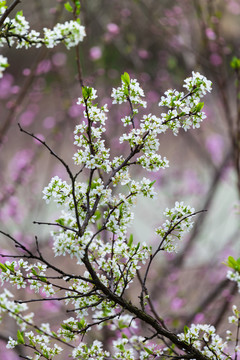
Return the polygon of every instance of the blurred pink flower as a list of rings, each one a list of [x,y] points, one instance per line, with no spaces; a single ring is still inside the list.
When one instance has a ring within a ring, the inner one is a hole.
[[[38,66],[36,72],[37,75],[45,74],[49,72],[51,70],[52,66],[51,61],[47,59],[42,61],[38,64]]]
[[[12,92],[14,78],[13,77],[11,74],[4,74],[4,75],[0,80],[0,99],[4,99],[8,98],[8,97]]]
[[[32,171],[32,167],[31,163],[33,156],[33,154],[31,150],[27,149],[24,149],[17,152],[10,162],[9,165],[10,174],[13,182],[19,182],[21,183],[26,181],[29,177]]]
[[[95,46],[91,48],[89,52],[89,55],[90,59],[94,61],[100,59],[102,56],[102,51],[100,47],[99,46]]]
[[[204,189],[204,188],[200,181],[199,180],[198,174],[193,170],[191,169],[189,169],[184,172],[184,178],[183,180],[188,194],[199,194],[203,193]]]
[[[232,0],[230,1],[229,1],[228,5],[228,9],[231,13],[235,15],[239,15],[240,13],[240,5],[238,1]]]
[[[54,127],[56,123],[56,121],[54,117],[50,116],[46,117],[43,121],[43,127],[47,129],[50,129]]]
[[[180,298],[176,297],[176,298],[172,300],[171,305],[171,309],[174,310],[179,310],[184,304],[184,300]]]
[[[157,91],[151,90],[153,91],[148,91],[148,93],[146,97],[147,97],[147,101],[151,103],[157,103],[159,100],[159,93],[155,92]]]
[[[71,118],[75,118],[79,116],[83,113],[84,106],[83,105],[79,105],[75,103],[73,104],[72,104],[68,110],[68,114]]]
[[[56,67],[60,67],[63,66],[66,62],[67,57],[65,53],[61,52],[57,52],[59,53],[55,53],[52,57],[52,61],[53,65],[58,66]]]
[[[0,341],[0,349],[1,359],[8,360],[19,360],[19,356],[12,350],[8,349],[6,349],[6,343],[4,341]]]
[[[113,23],[109,23],[107,26],[107,28],[108,32],[112,34],[113,35],[118,35],[120,31],[119,28],[119,26],[117,24]]]
[[[218,66],[222,64],[222,60],[221,56],[216,53],[212,53],[210,56],[210,61],[214,66]]]
[[[60,303],[56,301],[43,301],[42,305],[42,309],[47,313],[51,313],[55,312],[55,313],[59,312],[59,311],[61,307]]]
[[[217,134],[212,134],[214,135],[209,136],[206,141],[206,147],[212,158],[213,162],[218,164],[222,159],[223,155],[224,143],[222,136],[221,136]]]
[[[131,14],[131,10],[127,8],[125,8],[121,10],[121,13],[122,17],[126,18],[130,16]]]
[[[32,71],[28,68],[25,68],[22,72],[24,76],[29,76],[31,72]]]
[[[34,120],[35,114],[36,116],[35,112],[31,111],[32,110],[28,110],[24,112],[20,115],[19,119],[19,123],[23,126],[26,127],[31,125]]]
[[[205,317],[203,313],[199,313],[195,315],[194,319],[194,323],[198,323],[196,324],[203,323],[205,321]]]
[[[205,32],[208,39],[211,40],[215,40],[216,38],[216,34],[215,33],[211,28],[207,28]]]
[[[150,56],[149,52],[147,50],[143,49],[139,49],[138,52],[139,57],[142,59],[148,59]]]

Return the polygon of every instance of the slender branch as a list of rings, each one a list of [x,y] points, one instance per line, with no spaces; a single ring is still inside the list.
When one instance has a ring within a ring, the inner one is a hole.
[[[48,146],[46,142],[42,140],[32,133],[29,132],[21,127],[20,123],[18,123],[18,124],[20,131],[32,137],[40,142],[43,146],[47,148],[51,155],[52,155],[63,165],[67,172],[70,178],[72,185],[72,193],[74,205],[76,221],[78,226],[79,231],[78,234],[81,234],[81,227],[78,213],[78,209],[75,191],[75,182],[76,176],[73,175],[69,167],[64,160],[60,157]]]
[[[180,349],[187,352],[188,354],[192,354],[193,358],[200,360],[209,360],[209,358],[201,353],[201,352],[192,346],[192,345],[180,340],[176,334],[162,327],[158,322],[158,321],[151,316],[123,298],[119,296],[114,293],[101,282],[98,276],[95,271],[92,267],[87,255],[86,253],[83,261],[92,278],[94,282],[96,287],[104,293],[107,297],[109,299],[120,305],[124,309],[128,310],[132,314],[136,315],[137,318],[141,320],[146,324],[148,324],[154,329],[159,333],[157,334],[164,336],[170,340]]]
[[[7,17],[20,2],[21,4],[21,0],[15,0],[5,11],[0,19],[0,30],[4,22]]]
[[[33,224],[43,225],[56,226],[63,228],[63,229],[71,231],[77,233],[75,234],[79,234],[79,231],[71,227],[66,226],[58,223],[45,222],[33,221]]]
[[[162,246],[167,238],[178,226],[181,222],[188,218],[192,216],[194,216],[200,213],[206,212],[208,210],[202,210],[195,212],[182,218],[175,224],[171,227],[169,229],[165,234],[162,239],[157,249],[154,254],[150,256],[150,257],[146,271],[144,277],[142,285],[142,292],[140,298],[143,298],[143,292],[145,292],[145,286],[147,278],[150,269],[151,263],[152,265],[153,260],[158,253],[162,250]]]
[[[38,256],[35,255],[22,244],[10,235],[5,232],[1,230],[0,229],[0,233],[7,237],[15,243],[17,248],[20,248],[28,254],[28,255],[17,256],[13,255],[3,255],[3,257],[7,257],[12,258],[12,257],[29,258],[38,260],[43,262],[48,268],[53,270],[60,274],[65,278],[69,280],[74,279],[79,279],[85,281],[89,283],[94,284],[94,281],[88,278],[79,275],[69,274],[53,265],[50,263],[38,252]]]

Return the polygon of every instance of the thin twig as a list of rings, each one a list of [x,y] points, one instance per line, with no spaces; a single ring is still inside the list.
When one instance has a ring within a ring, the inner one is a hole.
[[[13,10],[21,1],[22,0],[15,0],[5,11],[0,19],[0,30],[2,26],[4,22],[4,21],[7,17]]]

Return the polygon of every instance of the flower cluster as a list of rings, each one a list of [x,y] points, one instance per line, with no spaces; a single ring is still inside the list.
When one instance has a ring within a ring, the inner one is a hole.
[[[232,281],[234,281],[237,283],[238,289],[239,294],[240,292],[240,275],[239,271],[234,271],[228,270],[227,274],[227,278]]]
[[[83,39],[86,35],[85,31],[85,27],[80,25],[78,21],[76,21],[70,20],[72,21],[68,21],[63,24],[56,24],[52,30],[45,28],[43,29],[44,33],[43,43],[49,48],[52,48],[62,41],[68,49],[77,45],[78,43],[83,41]]]
[[[211,85],[213,84],[202,75],[197,72],[192,72],[192,77],[185,79],[183,87],[184,87],[189,91],[185,96],[183,92],[179,92],[176,90],[169,90],[165,92],[164,96],[161,97],[161,101],[159,102],[159,106],[164,106],[170,109],[166,113],[162,113],[161,116],[163,122],[166,126],[172,130],[174,135],[178,134],[180,128],[182,127],[185,131],[191,128],[199,128],[201,123],[206,117],[205,113],[202,110],[204,103],[199,101],[207,92],[211,92]]]
[[[12,20],[7,16],[0,31],[0,47],[7,45],[11,47],[15,44],[17,49],[22,48],[27,48],[34,46],[38,48],[44,45],[49,48],[53,48],[61,42],[63,42],[68,49],[75,46],[82,41],[86,34],[84,26],[80,25],[79,21],[73,21],[75,20],[68,21],[63,24],[58,23],[51,29],[44,28],[43,31],[44,34],[42,38],[38,31],[30,30],[30,26],[29,23],[24,16],[22,11],[19,11]],[[0,77],[2,77],[2,73],[8,65],[6,58],[0,55]],[[3,15],[6,10],[7,6],[5,5],[6,1],[1,1],[0,6],[0,16]]]
[[[87,122],[83,122],[77,126],[74,132],[75,136],[74,135],[75,140],[74,144],[80,148],[77,153],[75,153],[73,157],[75,164],[84,166],[89,169],[101,169],[107,172],[110,172],[111,168],[109,160],[109,152],[110,150],[105,147],[105,142],[102,138],[102,134],[106,131],[105,124],[107,118],[106,114],[108,111],[107,104],[100,108],[97,107],[97,105],[92,103],[97,97],[95,89],[89,88],[87,87],[83,89],[84,98],[79,98],[77,104],[81,104],[86,102],[87,106],[83,116],[87,119]]]
[[[216,330],[214,326],[212,326],[205,324],[202,325],[198,324],[192,324],[190,328],[185,327],[185,332],[177,335],[179,338],[189,344],[193,345],[196,349],[200,350],[202,354],[206,356],[210,359],[222,359],[226,357],[224,351],[227,346],[227,342],[222,339],[217,333],[216,335]]]
[[[72,355],[73,359],[94,359],[103,360],[109,357],[110,355],[109,351],[104,351],[103,349],[103,345],[100,341],[96,340],[94,340],[93,344],[89,346],[82,342],[72,351]]]
[[[21,329],[23,332],[26,328],[26,322],[31,323],[33,317],[33,313],[31,313],[23,315],[22,313],[28,310],[28,308],[27,304],[22,304],[18,303],[13,300],[9,300],[14,298],[14,295],[9,291],[5,288],[3,293],[0,294],[0,315],[1,313],[0,321],[2,321],[2,314],[7,312],[9,316],[15,320],[17,324]]]
[[[233,315],[228,318],[230,324],[231,323],[238,325],[240,320],[240,311],[238,310],[236,305],[233,305],[232,309]]]
[[[0,278],[2,285],[7,282],[17,287],[17,289],[25,288],[29,285],[30,290],[34,290],[34,292],[39,293],[40,289],[43,294],[48,297],[54,294],[53,286],[46,280],[45,273],[47,269],[46,265],[39,262],[35,264],[29,264],[26,260],[25,262],[21,258],[18,262],[14,261],[12,262],[6,261],[5,264],[0,264],[1,269]]]
[[[184,232],[189,231],[193,227],[192,217],[196,209],[190,207],[189,205],[185,205],[184,202],[176,202],[174,208],[165,210],[164,215],[168,218],[162,226],[158,227],[155,231],[156,234],[159,235],[161,240],[160,245],[161,250],[166,250],[164,251],[171,252],[176,251],[177,247],[176,240],[181,240]]]
[[[60,347],[60,346],[56,344],[55,343],[53,347],[50,347],[50,338],[48,335],[44,334],[40,334],[35,335],[33,331],[29,331],[24,333],[24,341],[28,340],[31,347],[35,349],[35,353],[36,355],[33,360],[37,360],[40,359],[44,356],[47,360],[53,358],[53,356],[58,355],[64,350]],[[32,357],[28,357],[28,359],[33,359]]]
[[[147,104],[147,102],[141,99],[145,96],[143,90],[136,79],[131,79],[130,81],[130,78],[126,80],[122,77],[122,82],[121,86],[117,88],[113,88],[112,93],[111,95],[113,99],[112,103],[115,104],[122,104],[122,103],[130,101],[133,105],[140,107],[141,106],[145,108],[146,108]],[[134,114],[138,113],[138,109],[134,109]]]
[[[0,79],[3,75],[3,71],[5,71],[5,69],[9,66],[7,60],[8,59],[0,54]]]

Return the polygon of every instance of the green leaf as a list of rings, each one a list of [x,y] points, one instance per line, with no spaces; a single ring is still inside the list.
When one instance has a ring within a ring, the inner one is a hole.
[[[124,203],[120,204],[119,209],[119,216],[122,217],[123,211],[123,204]]]
[[[9,264],[11,265],[6,265],[5,263],[5,267],[12,272],[15,272],[14,265],[14,263]]]
[[[82,94],[84,99],[87,100],[92,94],[92,89],[91,87],[87,87],[83,86],[82,89]]]
[[[31,346],[35,347],[35,343],[30,339],[29,340],[30,345],[33,345]]]
[[[16,13],[16,17],[19,16],[23,16],[23,11],[21,11],[23,10],[19,11]]]
[[[17,340],[19,344],[25,344],[23,333],[24,332],[20,332],[18,329],[17,334]]]
[[[154,354],[152,350],[151,350],[146,347],[144,347],[144,349],[148,354],[153,355]]]
[[[81,319],[77,324],[79,330],[81,330],[86,326],[85,319]]]
[[[123,75],[121,75],[121,79],[123,83],[125,83],[128,87],[130,84],[130,77],[128,73],[126,72],[125,71]]]
[[[124,351],[125,349],[123,344],[121,344],[118,346],[121,351]]]
[[[135,250],[137,252],[140,247],[140,242],[139,241],[136,247]]]
[[[0,268],[3,272],[7,272],[7,269],[5,265],[1,263],[0,264]]]
[[[181,117],[186,115],[186,113],[185,112],[181,112],[181,114],[180,112],[178,116]]]
[[[38,275],[37,271],[33,268],[32,267],[31,272],[32,274],[36,276],[38,276]]]
[[[76,15],[78,15],[80,14],[81,4],[80,6],[80,1],[76,0],[78,1],[75,1],[76,11],[75,9]]]
[[[128,242],[128,246],[131,248],[133,241],[133,234],[130,234],[129,241]]]
[[[65,330],[72,331],[72,327],[66,324],[61,324],[61,327]]]
[[[240,59],[235,56],[234,56],[231,61],[230,64],[231,67],[235,70],[239,70],[240,68]]]
[[[156,181],[155,179],[154,181],[152,181],[149,185],[150,188],[153,186]]]
[[[204,102],[200,102],[202,103],[199,103],[195,106],[194,111],[195,113],[196,111],[196,113],[201,111],[204,105]]]
[[[56,222],[57,223],[63,226],[65,222],[64,219],[60,218],[61,219],[57,219]]]
[[[69,12],[73,12],[73,9],[69,2],[66,2],[64,5],[65,9]]]
[[[184,328],[184,334],[187,334],[189,330],[189,327],[185,325]]]
[[[235,259],[231,256],[229,256],[227,262],[224,264],[231,268],[235,270],[236,270],[237,267],[238,269],[238,264]]]

